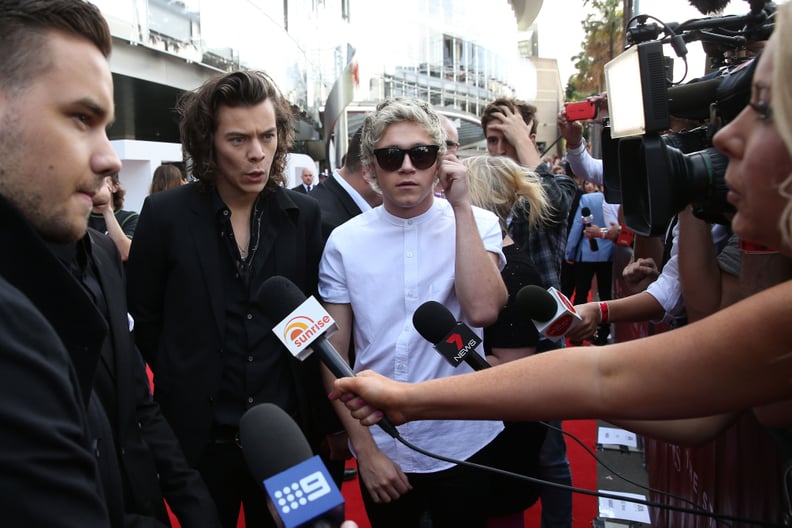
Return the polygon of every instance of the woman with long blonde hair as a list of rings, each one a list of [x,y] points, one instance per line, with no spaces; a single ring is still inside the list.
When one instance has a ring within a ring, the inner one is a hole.
[[[483,344],[488,363],[495,365],[534,354],[539,337],[537,330],[515,306],[516,293],[523,287],[530,284],[541,284],[541,278],[531,257],[525,249],[519,247],[508,234],[509,223],[518,215],[524,218],[531,229],[547,220],[549,205],[543,188],[536,174],[508,158],[485,155],[461,160],[468,170],[470,195],[473,205],[492,211],[499,219],[503,236],[503,250],[507,262],[501,274],[509,294],[508,300],[494,324],[483,329]],[[545,425],[535,422],[510,422],[494,444],[494,465],[520,474],[544,477],[540,455],[547,431]],[[488,528],[522,528],[524,524],[524,510],[534,504],[547,489],[530,483],[494,477],[491,505],[494,514],[488,519]]]

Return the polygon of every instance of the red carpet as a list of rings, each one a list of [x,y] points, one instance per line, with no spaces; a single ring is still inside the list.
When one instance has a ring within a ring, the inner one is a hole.
[[[593,490],[597,490],[597,462],[576,442],[567,436],[568,458],[571,466],[573,486]],[[362,503],[358,478],[344,483],[341,490],[346,502],[346,518],[356,521],[360,528],[371,528]],[[590,528],[591,522],[597,515],[597,508],[596,497],[575,493],[573,497],[573,528]],[[596,421],[590,420],[564,421],[564,430],[578,437],[590,450],[595,451],[596,445],[597,428]],[[525,512],[525,527],[530,528],[540,527],[541,503],[536,504]],[[179,528],[179,522],[171,514],[172,528]],[[245,528],[244,521],[241,517],[237,528]],[[347,465],[354,468],[354,460],[349,460]]]

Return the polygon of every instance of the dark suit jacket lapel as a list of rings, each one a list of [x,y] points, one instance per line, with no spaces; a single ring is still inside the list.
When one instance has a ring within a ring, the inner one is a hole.
[[[190,209],[193,221],[189,222],[195,257],[204,274],[203,285],[197,285],[194,287],[206,287],[218,333],[222,342],[225,326],[224,299],[220,277],[220,266],[217,248],[218,231],[213,202],[214,191],[200,192],[196,191],[192,195],[194,199],[191,204]]]
[[[92,246],[92,256],[96,263],[97,273],[108,310],[108,323],[111,333],[112,347],[102,347],[101,361],[105,362],[117,388],[115,392],[117,400],[118,409],[126,408],[127,403],[120,400],[133,393],[131,388],[126,386],[131,377],[121,374],[131,368],[130,363],[132,351],[126,308],[126,299],[123,294],[124,288],[119,262],[114,260],[114,254],[101,246],[94,237],[105,236],[97,232],[89,230]],[[118,420],[119,438],[125,438],[125,420]]]
[[[259,262],[275,258],[275,272],[281,274],[297,265],[293,260],[295,253],[295,246],[298,236],[295,226],[297,222],[296,216],[299,211],[284,189],[278,188],[275,193],[267,198],[267,209],[263,218],[256,258]]]
[[[75,367],[84,401],[87,405],[91,389],[99,349],[107,329],[105,321],[76,280],[49,250],[17,210],[0,196],[0,244],[4,249],[4,255],[0,260],[0,274],[29,298],[49,321],[68,350]]]
[[[340,203],[350,218],[356,216],[362,212],[360,208],[349,194],[336,179],[335,174],[333,174],[325,181],[328,186],[328,189],[336,195]]]

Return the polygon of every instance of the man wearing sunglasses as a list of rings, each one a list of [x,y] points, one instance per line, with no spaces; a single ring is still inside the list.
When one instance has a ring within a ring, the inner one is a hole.
[[[510,235],[517,245],[529,252],[539,274],[544,288],[553,287],[560,290],[560,272],[567,240],[568,228],[567,218],[577,190],[574,180],[563,174],[553,174],[548,164],[543,162],[535,143],[537,126],[536,107],[519,100],[500,97],[485,107],[481,119],[489,154],[495,156],[507,156],[523,166],[534,170],[545,191],[552,213],[548,221],[537,227],[530,226],[527,214],[515,212],[508,227]],[[540,477],[568,486],[572,485],[571,474],[566,454],[566,447],[562,432],[550,428],[547,433],[540,457]],[[542,492],[542,528],[570,528],[572,524],[572,499],[571,492],[558,488],[545,486]],[[541,338],[536,349],[541,352],[557,348],[562,344]]]
[[[340,329],[330,338],[335,348],[345,354],[352,336],[356,345],[355,370],[373,369],[394,379],[413,382],[471,371],[467,364],[453,369],[414,328],[411,320],[416,309],[428,300],[438,301],[471,327],[482,327],[493,323],[508,296],[498,270],[505,264],[498,221],[492,213],[471,206],[466,168],[446,149],[446,137],[439,115],[426,103],[412,98],[383,101],[364,121],[361,144],[362,160],[371,184],[382,195],[383,205],[361,214],[335,229],[329,237],[320,265],[319,292]],[[337,411],[347,430],[358,465],[364,503],[373,527],[418,527],[425,511],[430,515],[434,527],[485,526],[487,513],[483,496],[489,484],[486,473],[440,461],[410,451],[378,428],[365,428],[341,405]],[[410,424],[399,432],[413,443],[427,450],[458,460],[487,461],[480,451],[500,433],[503,424],[489,421],[427,421]],[[438,180],[446,199],[434,199],[433,188]],[[327,373],[328,388],[332,388],[331,376]]]

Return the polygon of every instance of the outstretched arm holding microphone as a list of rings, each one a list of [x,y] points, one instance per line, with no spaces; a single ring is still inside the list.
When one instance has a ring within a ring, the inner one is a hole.
[[[534,420],[559,418],[656,419],[692,418],[752,408],[760,420],[792,399],[792,332],[791,280],[751,296],[708,317],[673,331],[634,341],[593,348],[568,348],[519,360],[479,372],[416,384],[397,383],[364,371],[355,379],[336,380],[332,397],[344,401],[354,417],[369,425],[378,421],[384,413],[395,423],[434,418]],[[740,237],[774,247],[787,256],[792,256],[792,205],[787,187],[792,169],[792,85],[785,81],[792,68],[792,4],[779,5],[777,27],[754,72],[752,100],[747,107],[715,136],[714,145],[730,158],[726,176],[729,201],[738,208],[731,227]]]
[[[398,383],[366,370],[354,378],[336,380],[332,397],[341,399],[363,425],[373,425],[384,415],[397,425],[408,421],[439,418],[528,420],[605,418],[620,419],[665,419],[704,416],[792,398],[789,375],[792,370],[792,331],[788,323],[792,310],[788,300],[792,292],[792,282],[788,282],[751,297],[700,321],[674,331],[634,341],[597,347],[576,347],[528,357],[478,372],[416,384]],[[761,332],[746,332],[744,328],[762,328]]]

